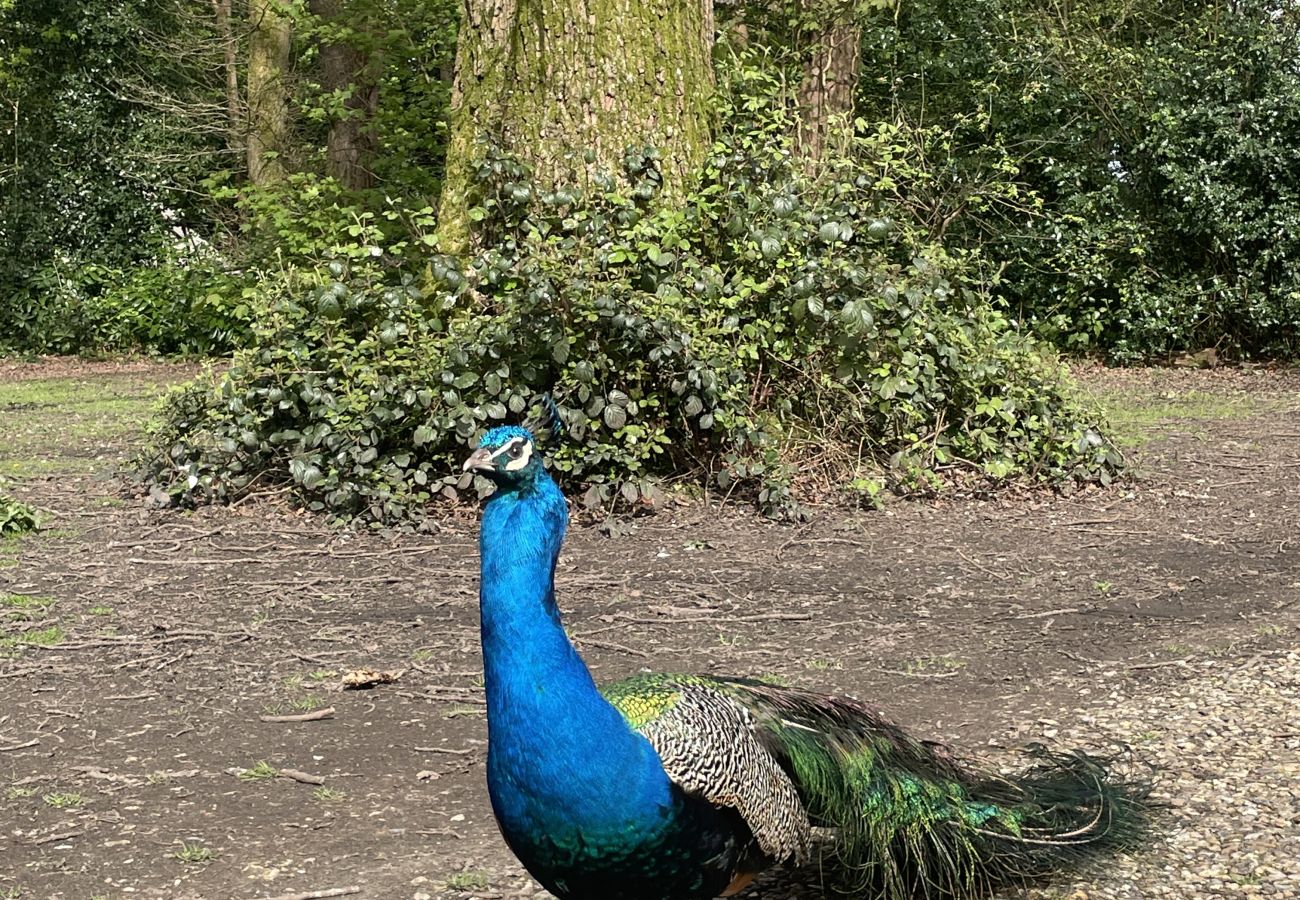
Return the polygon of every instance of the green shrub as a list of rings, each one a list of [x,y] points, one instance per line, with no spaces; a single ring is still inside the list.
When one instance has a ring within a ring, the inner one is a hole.
[[[223,272],[218,260],[204,250],[181,259],[174,250],[164,248],[152,259],[126,269],[102,264],[56,261],[41,268],[29,280],[27,292],[13,297],[0,310],[0,349],[31,353],[92,353],[122,351],[210,356],[229,352],[244,339],[248,327],[240,308],[243,278]]]
[[[984,182],[1000,163],[989,148],[1009,148],[1024,197],[1037,201],[1011,209],[1001,202],[962,212],[945,234],[949,246],[978,250],[1007,267],[995,291],[1009,313],[1069,352],[1099,352],[1115,362],[1156,359],[1215,345],[1224,357],[1295,357],[1300,351],[1300,178],[1293,149],[1300,144],[1300,57],[1296,9],[1264,0],[1228,4],[1165,0],[1108,0],[1048,8],[1027,0],[920,0],[865,22],[859,108],[863,115],[899,121],[959,123],[946,154],[936,157],[941,197],[954,209],[984,193]],[[763,16],[765,7],[744,6],[746,16]],[[764,40],[762,29],[751,28],[751,40]]]
[[[1109,479],[1121,460],[1096,430],[1094,415],[1073,400],[1063,370],[990,305],[978,257],[948,254],[906,212],[906,182],[923,178],[924,143],[942,134],[861,127],[836,160],[810,177],[792,155],[775,79],[753,66],[735,71],[722,131],[698,191],[679,207],[654,209],[658,156],[650,149],[626,154],[627,193],[598,178],[586,188],[539,189],[521,164],[489,152],[479,172],[480,249],[467,263],[431,255],[417,269],[411,241],[401,241],[401,260],[386,252],[384,231],[367,228],[326,267],[267,272],[253,301],[254,341],[222,376],[195,384],[172,399],[147,468],[156,488],[180,503],[227,499],[260,487],[286,484],[312,510],[387,523],[418,517],[431,499],[481,488],[457,466],[466,446],[486,426],[523,417],[542,391],[556,396],[567,436],[553,451],[554,467],[594,506],[652,500],[663,478],[748,494],[770,511],[790,510],[797,500],[847,490],[872,502],[885,486],[906,494],[955,484],[984,490],[1023,477],[1045,481]]]
[[[39,525],[36,509],[0,493],[0,538],[23,534],[36,530]]]

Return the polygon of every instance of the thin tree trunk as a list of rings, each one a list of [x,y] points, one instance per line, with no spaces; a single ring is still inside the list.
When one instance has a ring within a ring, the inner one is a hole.
[[[796,144],[804,158],[815,163],[824,154],[828,137],[836,122],[853,118],[856,88],[861,74],[861,51],[862,29],[854,11],[854,3],[837,0],[806,0],[805,14],[824,24],[817,28],[798,94],[800,117]]]
[[[232,0],[212,0],[212,5],[215,13],[218,36],[223,48],[223,62],[226,91],[226,105],[228,125],[227,144],[232,153],[239,153],[243,148],[243,136],[240,109],[239,78],[238,74],[237,57],[238,48],[232,25]]]
[[[327,41],[320,46],[320,74],[322,87],[329,92],[341,92],[345,95],[343,115],[331,121],[327,144],[327,170],[348,189],[362,189],[374,186],[375,181],[372,168],[376,147],[375,138],[370,126],[379,105],[378,62],[366,51],[342,42]],[[311,0],[310,10],[326,22],[336,21],[344,9],[344,0]]]
[[[283,179],[285,175],[284,153],[287,149],[288,121],[288,105],[286,75],[288,70],[292,24],[276,0],[249,0],[250,27],[247,84],[248,133],[247,138],[247,157],[249,178],[252,183],[260,186],[272,184]]]
[[[468,207],[472,166],[488,139],[532,165],[537,182],[545,187],[566,181],[581,181],[597,170],[619,175],[627,148],[655,147],[662,153],[663,199],[681,196],[708,149],[710,139],[711,53],[714,32],[712,0],[470,0],[461,26],[453,94],[446,178],[441,199],[439,230],[445,250],[462,253],[470,243]]]

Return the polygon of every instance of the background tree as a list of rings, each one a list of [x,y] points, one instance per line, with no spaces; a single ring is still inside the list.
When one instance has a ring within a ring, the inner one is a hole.
[[[680,197],[695,177],[710,142],[713,23],[712,0],[604,0],[595,6],[568,0],[554,4],[537,0],[471,0],[459,43],[451,110],[451,129],[446,178],[440,205],[440,231],[449,250],[463,250],[468,240],[468,195],[475,162],[488,140],[530,164],[541,187],[567,180],[582,182],[591,171],[622,173],[628,148],[660,148],[664,197]]]
[[[247,134],[247,170],[249,179],[254,185],[265,186],[282,180],[287,172],[285,154],[288,148],[289,119],[288,82],[292,28],[292,22],[279,0],[249,0],[248,11],[250,30],[248,43],[247,86],[248,129]]]
[[[378,49],[368,33],[371,24],[364,13],[340,0],[311,0],[308,9],[321,20],[319,54],[320,85],[331,106],[326,155],[326,171],[349,190],[360,190],[375,186],[373,167],[377,144],[373,123],[379,104],[379,78],[381,66]]]

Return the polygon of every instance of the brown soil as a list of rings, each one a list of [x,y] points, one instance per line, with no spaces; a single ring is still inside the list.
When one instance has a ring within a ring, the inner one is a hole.
[[[482,786],[485,741],[476,609],[476,552],[471,519],[428,536],[352,535],[266,503],[185,513],[115,503],[101,472],[31,476],[5,489],[53,513],[52,531],[22,541],[0,565],[0,594],[50,599],[0,609],[0,639],[56,626],[64,631],[54,646],[0,646],[0,898],[254,898],[355,886],[364,898],[516,897],[532,891],[497,835]],[[1212,656],[1227,663],[1296,644],[1300,630],[1300,372],[1100,371],[1085,373],[1087,387],[1121,407],[1136,446],[1137,479],[1110,490],[1012,500],[894,503],[882,512],[825,511],[805,527],[778,526],[738,509],[677,508],[608,538],[592,527],[572,533],[558,575],[566,622],[599,679],[615,679],[645,667],[774,677],[873,699],[914,732],[984,754],[1079,723],[1090,703],[1119,688],[1132,696],[1185,676],[1189,662]],[[361,690],[334,690],[346,673],[361,669],[401,673],[395,682]],[[61,361],[39,377],[90,379],[101,373]],[[262,721],[329,706],[333,717],[301,722]],[[171,381],[185,373],[154,365],[129,376]],[[124,459],[135,437],[128,434],[109,447]],[[0,380],[22,376],[24,368],[2,364]],[[256,779],[262,761],[281,775]]]

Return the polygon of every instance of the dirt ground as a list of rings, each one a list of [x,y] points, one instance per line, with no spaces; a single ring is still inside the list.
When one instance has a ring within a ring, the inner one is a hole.
[[[241,898],[352,896],[370,898],[516,898],[535,892],[496,834],[483,783],[485,732],[477,627],[475,526],[470,515],[427,537],[334,533],[318,521],[264,502],[188,513],[154,510],[122,496],[117,468],[130,456],[154,398],[192,370],[151,364],[0,363],[0,490],[40,506],[49,519],[42,534],[0,544],[0,898]],[[997,761],[1015,744],[1080,729],[1091,706],[1112,691],[1155,696],[1205,663],[1230,668],[1300,643],[1300,372],[1280,370],[1083,370],[1082,383],[1106,405],[1135,465],[1136,478],[1108,490],[1012,499],[892,503],[883,512],[826,510],[805,526],[774,525],[744,510],[681,506],[608,536],[597,528],[574,529],[557,574],[566,623],[600,680],[647,668],[766,676],[873,700],[912,730]],[[343,674],[362,669],[400,672],[396,681],[366,690],[337,690]],[[744,896],[785,897],[791,888],[769,883]],[[315,712],[309,721],[265,721]]]

